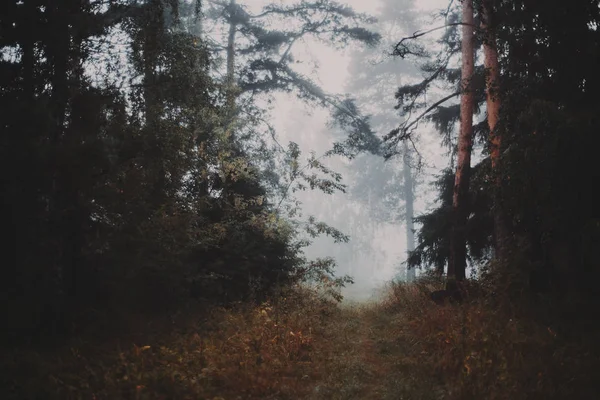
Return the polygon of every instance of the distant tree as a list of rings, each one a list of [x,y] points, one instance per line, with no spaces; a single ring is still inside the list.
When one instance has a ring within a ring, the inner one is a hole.
[[[326,93],[309,78],[294,70],[293,64],[300,61],[295,58],[294,48],[300,41],[310,38],[332,46],[343,47],[352,41],[370,46],[375,45],[379,40],[379,35],[364,28],[375,21],[370,17],[356,12],[348,6],[329,0],[305,1],[290,5],[269,4],[256,14],[250,13],[244,4],[240,4],[235,0],[229,1],[211,1],[207,15],[216,21],[224,23],[227,29],[226,45],[216,39],[213,48],[217,54],[222,50],[226,50],[225,60],[226,64],[225,80],[227,88],[227,103],[229,108],[234,107],[238,99],[271,94],[277,92],[295,92],[302,100],[318,103],[350,118],[367,128],[356,109],[347,106],[335,96]],[[241,117],[246,115],[260,113],[260,109],[243,109],[240,102],[235,113]]]
[[[404,35],[418,28],[418,14],[414,9],[413,1],[405,2],[384,2],[378,16],[378,27],[383,39],[380,45],[375,48],[357,49],[353,54],[350,70],[352,77],[348,85],[348,91],[354,94],[362,109],[370,113],[369,118],[373,130],[382,135],[392,129],[397,118],[393,96],[397,84],[417,80],[417,71],[412,64],[390,57],[389,52],[398,35]],[[414,250],[414,192],[416,184],[414,169],[422,162],[411,147],[407,145],[403,149],[402,162],[389,161],[385,164],[375,158],[364,155],[354,162],[355,173],[352,177],[355,182],[350,192],[356,200],[366,202],[375,221],[380,222],[389,222],[404,221],[406,228],[406,249]],[[411,268],[407,270],[407,279],[414,279],[415,269]]]

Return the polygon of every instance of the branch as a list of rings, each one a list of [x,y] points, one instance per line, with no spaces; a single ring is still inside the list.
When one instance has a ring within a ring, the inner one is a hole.
[[[399,56],[403,58],[408,54],[409,50],[401,50],[400,47],[403,46],[404,42],[408,40],[412,40],[436,31],[447,28],[453,26],[470,26],[477,30],[481,28],[473,24],[468,24],[460,22],[453,23],[447,24],[424,31],[419,31],[415,32],[412,36],[402,38],[394,47],[393,55]]]
[[[394,130],[384,137],[384,141],[392,139],[398,133],[403,130],[403,134],[399,136],[399,138],[394,141],[394,144],[401,140],[408,138],[411,135],[406,133],[409,129],[420,122],[427,114],[445,102],[451,99],[456,96],[460,95],[460,91],[451,94],[434,103],[424,111],[416,118],[408,124],[403,124],[404,126],[400,125],[399,128]]]
[[[304,10],[309,8],[303,5],[301,6],[297,6],[293,8],[290,8],[286,10],[282,9],[271,9],[255,15],[249,15],[250,18],[254,19],[258,19],[266,16],[270,14],[283,14],[283,15],[292,13]]]
[[[274,127],[266,120],[260,116],[254,115],[247,111],[243,108],[241,108],[242,113],[243,112],[251,118],[261,122],[266,125],[269,132],[273,140],[285,154],[286,150],[279,142],[276,137],[276,131]]]
[[[321,160],[323,158],[329,156],[328,151],[320,156],[311,161],[306,164],[295,173],[286,187],[282,196],[276,208],[277,212],[279,210],[282,203],[287,197],[290,187],[301,174],[303,171],[312,165],[312,162]]]

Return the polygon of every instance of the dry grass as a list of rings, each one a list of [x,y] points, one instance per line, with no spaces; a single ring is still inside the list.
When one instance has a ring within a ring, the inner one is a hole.
[[[376,314],[394,316],[389,329],[395,331],[396,341],[404,343],[402,356],[398,357],[398,367],[412,380],[419,383],[420,392],[414,386],[408,398],[435,398],[434,394],[423,391],[423,386],[427,381],[428,388],[434,388],[438,398],[451,399],[595,399],[600,395],[597,371],[600,363],[595,335],[582,331],[578,339],[563,337],[547,326],[529,319],[519,318],[519,313],[491,306],[489,299],[482,297],[472,299],[460,305],[435,306],[427,295],[438,287],[433,284],[422,283],[415,285],[391,285],[385,299],[377,308]]]
[[[547,327],[494,309],[482,298],[457,306],[437,306],[427,297],[436,284],[421,283],[416,285],[390,285],[381,301],[339,306],[306,289],[291,292],[275,304],[268,303],[234,310],[215,309],[209,320],[179,331],[137,340],[135,344],[118,346],[118,342],[77,344],[49,353],[14,350],[1,362],[0,399],[210,399],[214,400],[249,399],[373,400],[378,399],[596,399],[598,357],[591,342],[563,338]]]
[[[278,301],[277,306],[267,303],[252,307],[240,307],[236,310],[217,309],[212,312],[209,330],[205,321],[194,329],[189,326],[183,331],[156,336],[121,347],[117,338],[110,344],[101,343],[74,344],[62,349],[43,353],[24,350],[15,350],[1,361],[0,399],[239,399],[293,399],[310,394],[312,390],[306,382],[318,380],[319,369],[311,366],[319,363],[313,350],[313,338],[323,336],[329,320],[338,310],[333,303],[308,290],[296,290]]]

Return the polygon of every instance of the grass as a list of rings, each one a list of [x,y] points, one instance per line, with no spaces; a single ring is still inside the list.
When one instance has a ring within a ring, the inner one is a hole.
[[[297,289],[273,303],[227,309],[214,309],[207,320],[186,323],[161,334],[138,336],[133,340],[121,338],[105,341],[76,339],[67,346],[49,351],[14,349],[7,352],[1,363],[0,399],[205,399],[218,400],[243,399],[362,399],[380,399],[597,399],[599,354],[595,336],[583,334],[576,339],[564,337],[542,324],[518,317],[516,312],[501,311],[482,298],[458,305],[437,306],[427,296],[436,287],[432,282],[412,285],[390,285],[380,300],[367,303],[338,305],[307,289]]]

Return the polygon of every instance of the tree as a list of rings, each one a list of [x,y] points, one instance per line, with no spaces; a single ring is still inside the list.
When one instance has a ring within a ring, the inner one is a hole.
[[[494,213],[494,231],[495,253],[496,259],[502,262],[504,247],[507,246],[508,234],[506,231],[506,224],[501,205],[501,198],[498,192],[502,189],[500,179],[501,174],[500,157],[500,149],[502,145],[502,139],[499,130],[498,123],[500,119],[501,102],[500,85],[500,69],[494,24],[493,19],[493,5],[491,1],[485,0],[482,4],[481,15],[481,28],[485,37],[483,41],[484,65],[486,69],[486,101],[487,119],[489,130],[489,137],[490,156],[492,171],[496,185],[496,197]]]
[[[343,116],[364,132],[363,137],[369,134],[368,124],[357,109],[346,103],[337,96],[326,93],[309,78],[293,69],[294,63],[301,63],[295,57],[294,49],[300,41],[311,39],[333,46],[343,47],[352,42],[370,46],[379,42],[379,35],[368,30],[365,26],[374,22],[369,16],[357,13],[349,7],[330,0],[319,0],[288,5],[268,4],[255,14],[248,11],[248,7],[235,1],[226,2],[212,1],[208,15],[216,21],[224,23],[228,36],[222,40],[214,39],[213,46],[216,55],[226,48],[226,64],[225,79],[228,92],[227,99],[230,108],[237,102],[236,118],[243,123],[255,140],[273,140],[276,134],[270,125],[266,124],[268,136],[263,139],[257,125],[265,125],[265,110],[255,99],[271,101],[271,94],[279,92],[293,92],[305,101],[315,103],[331,109],[335,116]],[[333,153],[357,151],[352,147],[359,144],[351,139],[338,144]],[[275,151],[284,150],[276,142]]]
[[[451,6],[441,14],[446,19],[442,25],[423,31],[419,31],[397,42],[394,48],[394,54],[402,58],[410,56],[428,60],[420,66],[425,75],[424,79],[419,82],[402,86],[396,91],[397,106],[407,118],[385,137],[387,157],[391,157],[399,152],[398,147],[399,142],[410,141],[414,143],[420,122],[431,122],[442,135],[442,143],[449,147],[452,166],[457,157],[457,172],[455,180],[458,185],[455,198],[456,215],[446,212],[443,202],[438,210],[416,219],[426,224],[421,229],[422,235],[430,245],[436,244],[436,251],[446,255],[449,268],[449,276],[456,275],[454,261],[450,262],[450,258],[464,260],[468,257],[478,258],[480,254],[470,254],[464,245],[466,238],[466,219],[470,212],[468,208],[472,202],[467,198],[470,163],[470,154],[474,139],[487,138],[487,123],[483,121],[472,126],[473,113],[485,100],[484,69],[471,64],[471,73],[469,79],[465,82],[464,69],[454,67],[461,52],[461,39],[457,27],[473,29],[473,24],[466,24],[458,19]],[[418,38],[443,30],[443,34],[438,41],[439,49],[434,52],[412,42]],[[417,254],[409,255],[409,266],[415,266],[414,261],[419,260],[432,259],[428,257],[423,258],[425,249],[420,245],[416,247]],[[437,82],[457,88],[447,95],[435,90]],[[466,261],[458,262],[457,277],[460,281],[464,276]],[[470,97],[462,96],[463,104],[451,104],[456,96],[464,94],[466,82]],[[461,121],[461,131],[458,136],[458,146],[454,140],[454,125]],[[446,240],[434,239],[431,235],[435,232],[448,235]],[[474,52],[479,44],[479,39],[471,32]],[[438,263],[439,259],[434,256],[436,268],[443,270],[443,266]],[[456,228],[456,234],[445,230],[448,226]],[[472,110],[465,112],[464,101]],[[471,134],[461,135],[470,127]],[[464,117],[469,115],[471,119],[463,123]],[[440,245],[448,246],[442,251]]]
[[[466,244],[464,232],[467,218],[469,213],[467,196],[469,191],[470,165],[472,146],[474,101],[472,85],[474,66],[474,17],[473,4],[471,0],[463,0],[462,27],[462,59],[461,78],[460,131],[458,141],[458,155],[454,186],[453,203],[454,222],[451,243],[451,250],[448,268],[448,279],[460,281],[465,278],[466,262]]]
[[[414,179],[412,175],[410,151],[406,142],[404,142],[404,161],[403,165],[404,181],[404,195],[406,207],[406,217],[405,215],[407,245],[406,247],[408,254],[415,250],[414,225]],[[416,274],[415,268],[407,268],[407,274],[406,279],[410,282],[415,280]]]
[[[239,134],[234,148],[224,132],[241,128],[227,124],[226,91],[211,78],[213,64],[206,41],[199,34],[202,16],[198,3],[161,0],[51,3],[32,0],[2,2],[0,11],[0,104],[6,112],[0,117],[2,178],[2,233],[11,240],[4,243],[9,261],[2,268],[2,317],[13,329],[5,334],[12,340],[64,337],[76,327],[94,323],[85,318],[92,309],[110,323],[135,313],[164,313],[196,298],[211,303],[266,297],[279,285],[306,279],[329,279],[334,287],[345,282],[343,278],[336,280],[331,261],[308,261],[304,255],[305,235],[329,234],[341,241],[347,239],[340,233],[313,220],[302,226],[282,217],[250,152],[254,143]],[[326,189],[341,188],[339,175],[333,183],[315,178],[312,182]],[[262,158],[270,154],[263,149]]]
[[[348,85],[348,91],[354,94],[361,108],[369,113],[369,119],[373,130],[381,134],[392,129],[397,117],[394,107],[393,97],[396,84],[417,79],[417,70],[409,63],[390,57],[388,53],[396,37],[416,29],[418,16],[413,3],[409,2],[384,2],[378,16],[378,28],[382,35],[383,39],[379,47],[354,50],[350,69],[352,77]],[[387,160],[384,164],[383,159],[361,154],[353,163],[351,194],[353,198],[364,203],[369,208],[371,216],[377,223],[395,223],[404,221],[406,228],[406,244],[402,246],[412,250],[414,246],[413,221],[414,215],[414,191],[416,184],[413,169],[418,168],[421,163],[420,155],[416,154],[411,146],[407,145],[402,149],[403,161]],[[409,280],[413,277],[416,270],[408,268],[407,273]]]
[[[597,28],[600,11],[594,6],[580,4],[566,19],[564,4],[555,3],[542,5],[498,1],[485,3],[486,11],[479,7],[479,17],[484,24],[475,47],[483,40],[486,68],[475,67],[472,83],[476,106],[486,99],[484,88],[488,95],[488,119],[474,125],[475,140],[484,144],[484,159],[473,168],[466,234],[468,244],[476,231],[481,239],[478,246],[469,245],[467,256],[476,260],[475,248],[489,254],[493,246],[492,235],[501,248],[501,263],[493,263],[486,276],[499,286],[510,301],[534,293],[552,297],[554,310],[546,310],[556,317],[559,308],[575,312],[574,304],[584,297],[591,301],[591,288],[582,282],[591,280],[597,271],[592,265],[588,246],[594,239],[574,239],[584,231],[589,238],[598,238],[591,223],[596,217],[596,209],[586,200],[589,194],[587,185],[574,184],[595,179],[595,169],[587,164],[596,138],[589,129],[597,102],[589,93],[598,84],[597,74],[591,70],[597,66],[595,54],[591,49],[598,45]],[[449,214],[447,200],[437,210],[422,217],[418,246],[411,256],[411,263],[442,262],[448,256]],[[452,132],[458,117],[455,105],[445,106],[448,96],[421,108],[425,110],[418,118],[403,124],[388,137],[390,141],[410,136],[417,120],[428,120],[447,133]],[[439,78],[455,82],[459,71],[436,61],[429,70],[433,73],[418,85],[399,90],[400,105],[412,110],[428,84]],[[398,43],[398,54],[415,53],[419,50],[402,41]],[[562,61],[576,54],[591,61],[577,66]],[[493,55],[494,43],[502,79],[495,75]],[[501,213],[502,223],[489,223],[499,215],[493,216],[485,210]],[[458,21],[449,18],[446,30]],[[495,40],[488,40],[493,33]],[[498,228],[505,230],[498,235]],[[483,223],[473,224],[478,219]]]

